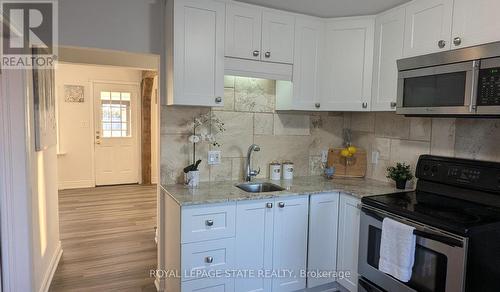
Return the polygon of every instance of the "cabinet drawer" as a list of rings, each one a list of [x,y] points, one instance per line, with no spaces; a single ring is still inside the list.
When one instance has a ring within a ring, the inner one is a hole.
[[[223,239],[185,244],[182,245],[181,256],[181,270],[185,276],[182,281],[192,280],[196,278],[207,278],[210,272],[210,277],[214,277],[211,272],[216,270],[223,272],[226,270],[232,269],[234,265],[234,238],[229,238],[227,239]]]
[[[234,280],[229,278],[206,278],[208,279],[203,279],[184,282],[181,285],[181,291],[184,292],[234,292]]]
[[[181,223],[182,223],[181,238],[181,242],[186,243],[224,238],[230,237],[234,237],[235,233],[235,217],[236,203],[230,203],[228,204],[219,204],[199,206],[190,206],[182,208]]]

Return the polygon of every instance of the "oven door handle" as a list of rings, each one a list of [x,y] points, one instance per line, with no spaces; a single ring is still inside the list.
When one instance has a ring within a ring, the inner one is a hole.
[[[414,230],[414,232],[413,232],[415,235],[423,238],[432,240],[437,241],[450,246],[463,248],[463,244],[464,243],[459,240],[445,236],[440,235],[438,234],[430,233],[423,231],[418,230]]]
[[[428,239],[440,242],[447,245],[459,247],[463,247],[463,242],[459,240],[445,236],[433,233],[431,233],[415,229],[413,233],[417,236]],[[362,211],[367,215],[379,221],[383,221],[384,217],[373,211],[366,208],[362,207]]]

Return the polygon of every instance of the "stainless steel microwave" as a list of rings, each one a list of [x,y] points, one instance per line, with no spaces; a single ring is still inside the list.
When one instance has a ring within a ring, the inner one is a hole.
[[[413,116],[436,116],[440,115],[457,116],[479,116],[500,117],[500,42],[484,45],[398,60],[398,73],[397,114]]]

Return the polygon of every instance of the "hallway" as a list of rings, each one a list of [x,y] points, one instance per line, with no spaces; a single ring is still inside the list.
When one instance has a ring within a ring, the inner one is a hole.
[[[156,246],[154,240],[154,227],[156,223],[156,186],[126,185],[82,189],[64,190],[59,192],[59,202],[60,228],[63,254],[49,291],[155,291],[154,284],[154,279],[149,277],[149,270],[156,268]]]

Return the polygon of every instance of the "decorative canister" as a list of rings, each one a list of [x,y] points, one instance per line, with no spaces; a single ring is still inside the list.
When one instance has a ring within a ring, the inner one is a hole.
[[[283,179],[288,180],[294,179],[293,178],[294,166],[293,162],[287,161],[286,161],[282,163],[283,173]]]
[[[269,176],[271,180],[280,180],[281,178],[281,165],[278,161],[274,161],[270,163],[269,170]]]

